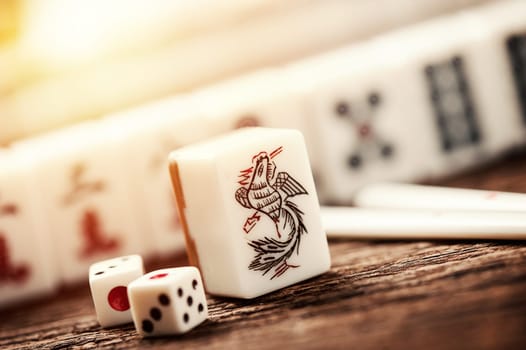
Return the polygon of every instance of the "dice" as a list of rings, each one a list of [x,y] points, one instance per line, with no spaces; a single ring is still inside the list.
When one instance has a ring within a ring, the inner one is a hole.
[[[208,318],[208,310],[202,280],[198,269],[193,266],[163,269],[150,272],[129,284],[128,294],[132,310],[132,314],[135,327],[139,334],[143,336],[155,336],[185,333]]]
[[[326,236],[322,229],[319,205],[303,137],[299,131],[290,129],[245,128],[220,137],[185,147],[171,153],[169,158],[171,175],[185,234],[190,262],[200,268],[208,293],[225,296],[244,298],[253,298],[326,272],[330,266],[330,258]]]
[[[141,256],[137,255],[131,255],[110,259],[92,264],[89,270],[89,283],[98,321],[102,327],[109,327],[132,322],[132,318],[127,291],[128,284],[144,274],[143,262]]]

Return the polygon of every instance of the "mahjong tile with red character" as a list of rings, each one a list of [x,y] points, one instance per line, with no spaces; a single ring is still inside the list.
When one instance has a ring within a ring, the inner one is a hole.
[[[148,238],[142,222],[143,213],[138,212],[135,202],[137,188],[129,185],[129,176],[125,166],[120,165],[122,161],[121,153],[125,147],[120,136],[104,134],[99,124],[83,124],[78,126],[23,142],[18,146],[21,151],[33,157],[36,163],[35,175],[39,190],[35,195],[35,200],[39,200],[48,217],[53,240],[57,247],[61,276],[66,283],[85,279],[90,265],[94,262],[116,256],[144,252]]]
[[[204,117],[211,133],[218,134],[229,132],[242,127],[258,127],[290,128],[300,130],[306,139],[309,152],[311,154],[310,143],[310,129],[308,123],[307,115],[310,111],[308,102],[311,97],[313,85],[308,83],[312,80],[312,76],[303,75],[300,80],[296,75],[288,74],[285,69],[267,69],[213,85],[197,93],[195,98],[200,101],[199,106],[201,113]]]
[[[5,306],[31,298],[41,297],[53,291],[58,284],[58,272],[49,229],[41,210],[34,198],[35,188],[31,186],[31,177],[34,171],[31,163],[21,158],[12,151],[0,152],[0,217],[0,307]]]
[[[170,154],[170,170],[186,236],[187,250],[191,263],[200,268],[207,291],[212,294],[244,298],[253,298],[326,272],[330,266],[330,257],[325,233],[322,229],[318,201],[303,137],[299,131],[290,129],[245,128],[220,137],[186,147]]]
[[[304,98],[308,98],[303,93],[303,87],[288,78],[281,70],[266,69],[260,71],[213,85],[200,91],[195,97],[203,102],[199,104],[201,112],[206,117],[212,131],[216,130],[218,134],[231,131],[238,128],[259,126],[264,127],[274,127],[300,129],[303,133],[306,128],[305,116],[307,107]]]
[[[165,255],[184,251],[184,238],[168,171],[168,156],[170,152],[180,147],[195,141],[201,140],[209,136],[207,124],[203,122],[190,98],[183,96],[159,102],[113,116],[104,121],[105,126],[124,136],[128,140],[128,145],[123,153],[122,159],[133,186],[138,189],[139,198],[135,201],[138,206],[142,206],[150,228],[148,235],[154,243],[148,246],[152,253]]]

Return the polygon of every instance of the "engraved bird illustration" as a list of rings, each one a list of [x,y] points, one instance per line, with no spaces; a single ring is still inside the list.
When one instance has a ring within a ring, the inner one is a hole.
[[[299,253],[301,236],[307,232],[303,219],[304,214],[295,203],[289,200],[291,197],[308,193],[302,185],[286,172],[280,172],[276,174],[276,166],[270,159],[266,152],[261,152],[253,158],[254,166],[252,176],[248,187],[239,187],[235,194],[236,201],[246,208],[254,209],[258,212],[269,217],[275,224],[277,238],[266,236],[262,239],[253,240],[248,243],[254,250],[256,254],[249,266],[249,270],[262,271],[264,276],[273,269],[273,279],[282,275],[290,268],[298,267],[287,262],[294,252]]]

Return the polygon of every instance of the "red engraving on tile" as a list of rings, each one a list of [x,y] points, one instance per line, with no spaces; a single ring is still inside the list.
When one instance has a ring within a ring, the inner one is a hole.
[[[127,287],[123,286],[117,286],[112,289],[108,294],[107,300],[111,308],[117,311],[127,311],[130,307],[129,300],[127,294]]]
[[[300,266],[298,265],[287,264],[286,260],[279,264],[274,271],[274,274],[272,278],[278,277],[282,275],[290,268],[296,268]]]
[[[0,207],[0,216],[15,215],[18,213],[18,208],[15,204],[9,203],[7,204],[5,204]]]
[[[247,209],[256,210],[256,213],[247,218],[242,229],[247,233],[256,225],[258,220],[257,215],[265,215],[275,223],[275,237],[270,233],[262,239],[252,240],[247,244],[254,249],[255,255],[248,267],[249,270],[260,271],[265,276],[269,271],[273,271],[272,279],[279,277],[289,269],[299,267],[287,263],[287,259],[291,257],[293,253],[299,254],[300,241],[303,234],[308,234],[303,219],[304,212],[291,199],[298,195],[308,195],[306,189],[293,177],[286,171],[276,173],[276,164],[272,159],[283,152],[283,147],[279,147],[268,154],[263,150],[252,157],[252,167],[249,173],[246,168],[240,172],[240,177],[250,176],[250,181],[237,182],[243,186],[235,191],[235,198],[237,202]]]
[[[235,127],[236,129],[246,127],[254,127],[259,126],[261,125],[259,121],[257,116],[253,115],[247,115],[243,116],[236,122]]]
[[[256,210],[253,215],[246,219],[245,224],[244,222],[243,230],[248,234],[261,218],[261,214],[260,216]]]
[[[10,202],[6,203],[0,204],[0,216],[15,215],[18,213],[19,209],[17,205],[13,203]]]
[[[371,136],[372,132],[371,126],[368,124],[363,124],[358,127],[359,134],[362,138],[366,138]]]
[[[168,273],[159,273],[161,274],[157,274],[150,277],[149,279],[160,279],[165,277],[168,276]]]
[[[283,151],[283,147],[281,146],[271,152],[269,155],[270,158],[272,159],[276,157],[278,155]]]
[[[84,213],[81,222],[81,230],[84,241],[84,247],[80,254],[81,258],[87,258],[98,253],[112,251],[118,249],[119,245],[120,245],[117,239],[113,238],[108,238],[108,235],[102,230],[100,218],[94,210],[87,209]]]
[[[498,196],[498,192],[492,191],[493,192],[489,192],[486,196],[485,199],[489,200],[493,200],[497,198]]]
[[[72,187],[70,191],[64,196],[63,201],[63,205],[67,206],[73,203],[86,195],[104,191],[106,185],[100,180],[86,180],[85,177],[86,168],[85,164],[79,163],[73,166],[71,170],[70,178]]]
[[[30,276],[30,267],[26,264],[21,264],[14,266],[11,260],[9,249],[6,238],[4,237],[4,233],[0,231],[0,285],[6,284],[9,282],[22,283],[26,281]]]
[[[250,180],[253,169],[252,167],[245,169],[240,171],[240,174],[237,176],[241,179],[239,181],[238,179],[238,184],[244,186],[248,185]]]

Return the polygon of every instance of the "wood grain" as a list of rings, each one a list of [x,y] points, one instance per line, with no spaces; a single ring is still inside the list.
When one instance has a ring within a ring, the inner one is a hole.
[[[0,349],[138,348],[179,349],[203,347],[210,349],[347,349],[351,348],[370,349],[526,349],[526,243],[516,241],[356,241],[339,239],[330,241],[333,268],[324,275],[252,300],[241,300],[209,297],[210,318],[205,323],[185,335],[152,339],[141,339],[131,325],[103,330],[97,324],[87,284],[62,291],[59,295],[46,300],[2,311],[0,322]],[[498,163],[452,178],[433,182],[451,186],[526,192],[526,153],[511,156]],[[148,269],[186,264],[183,256],[167,260],[152,262]]]

